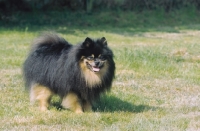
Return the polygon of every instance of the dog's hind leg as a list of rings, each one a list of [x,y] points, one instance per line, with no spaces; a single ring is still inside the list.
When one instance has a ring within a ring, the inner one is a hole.
[[[39,106],[41,111],[45,111],[47,110],[50,103],[51,96],[53,95],[53,92],[48,88],[44,86],[37,84],[35,84],[31,86],[30,95],[30,99],[31,103],[32,103],[37,100],[38,102],[39,100]]]
[[[63,98],[62,102],[62,106],[67,109],[69,109],[75,112],[76,113],[83,113],[83,111],[80,100],[76,94],[72,92],[70,92]]]

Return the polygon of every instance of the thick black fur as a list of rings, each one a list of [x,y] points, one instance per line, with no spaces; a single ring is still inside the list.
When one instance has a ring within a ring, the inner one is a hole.
[[[112,81],[114,77],[115,68],[115,64],[113,60],[113,54],[111,50],[107,46],[107,42],[105,45],[102,41],[102,39],[93,40],[87,37],[84,42],[74,45],[69,44],[66,40],[54,34],[46,34],[36,39],[28,57],[25,61],[23,68],[23,71],[26,85],[26,89],[30,90],[32,84],[39,84],[47,87],[53,92],[58,95],[62,98],[66,96],[68,92],[72,91],[72,92],[76,93],[78,97],[82,100],[87,100],[91,102],[94,100],[99,98],[100,94],[111,88]],[[82,70],[79,63],[82,56],[87,56],[93,54],[101,54],[105,56],[109,65],[108,69],[102,78],[102,83],[99,85],[93,85],[93,87],[88,87],[85,80],[81,70]]]

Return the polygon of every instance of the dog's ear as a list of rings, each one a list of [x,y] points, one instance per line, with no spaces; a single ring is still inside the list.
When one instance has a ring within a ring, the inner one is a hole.
[[[87,48],[91,48],[92,47],[94,43],[93,44],[93,40],[88,37],[87,37],[83,43],[82,42],[82,47]]]
[[[105,37],[102,37],[100,41],[101,41],[101,43],[105,46],[107,46],[107,41]]]

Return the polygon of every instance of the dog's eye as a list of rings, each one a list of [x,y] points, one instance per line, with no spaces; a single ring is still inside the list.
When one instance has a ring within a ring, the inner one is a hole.
[[[87,60],[94,60],[94,57],[90,56],[89,57],[88,55]]]
[[[99,55],[99,59],[103,61],[107,60],[106,59],[106,57],[105,57],[101,55],[100,57]]]

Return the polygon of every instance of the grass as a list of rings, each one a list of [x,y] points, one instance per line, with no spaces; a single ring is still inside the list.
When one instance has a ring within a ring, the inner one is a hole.
[[[103,12],[82,16],[80,12],[76,13],[72,13],[68,16],[69,12],[59,13],[61,12],[47,12],[43,14],[32,14],[33,19],[31,19],[30,14],[22,13],[16,13],[9,22],[3,21],[4,27],[1,27],[0,36],[0,104],[0,130],[99,130],[123,130],[146,131],[161,131],[159,130],[169,131],[200,130],[199,122],[200,122],[200,60],[200,47],[199,40],[200,30],[198,12],[193,10],[189,12],[184,10],[181,12],[173,12],[169,14],[154,12],[143,12],[139,14],[132,12]],[[52,100],[53,104],[48,112],[40,112],[36,105],[30,106],[28,95],[24,90],[24,85],[21,70],[22,64],[28,52],[31,41],[43,30],[54,30],[60,34],[71,43],[76,43],[82,41],[85,37],[90,36],[94,38],[105,36],[108,40],[108,44],[114,51],[116,66],[116,77],[113,83],[112,90],[101,98],[94,106],[94,112],[77,115],[70,111],[59,108],[59,98],[55,96]],[[172,19],[171,16],[177,16]],[[45,20],[53,20],[48,22]],[[53,17],[57,19],[50,19]]]

